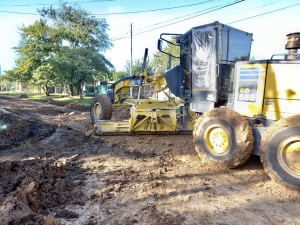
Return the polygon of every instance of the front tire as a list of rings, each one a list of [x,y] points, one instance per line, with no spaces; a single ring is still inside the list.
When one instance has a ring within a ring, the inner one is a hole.
[[[110,120],[112,115],[112,104],[110,98],[106,95],[102,94],[100,95],[96,95],[93,99],[91,105],[90,114],[91,122],[94,123],[96,119],[101,120]]]
[[[236,112],[226,108],[216,108],[205,113],[199,118],[195,124],[193,133],[195,148],[198,153],[205,156],[207,158],[220,164],[224,165],[229,168],[235,168],[245,163],[252,153],[254,140],[252,130],[246,119]]]
[[[300,187],[300,115],[296,115],[286,118],[282,119],[273,124],[265,133],[261,141],[260,153],[261,157],[261,161],[267,174],[271,177],[272,180],[287,187],[299,189]]]

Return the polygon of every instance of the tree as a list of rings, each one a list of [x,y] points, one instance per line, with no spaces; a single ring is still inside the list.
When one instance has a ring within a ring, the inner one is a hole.
[[[169,61],[169,55],[166,54],[161,52],[158,52],[154,54],[153,63],[154,68],[163,71],[167,70]],[[171,54],[175,56],[179,56],[180,54],[180,50],[179,46],[174,45],[166,42],[166,46],[162,49],[163,51]],[[180,62],[179,58],[176,58],[172,57],[172,60],[171,67],[173,67],[180,64]],[[175,44],[176,44],[176,36],[172,36],[171,42]]]
[[[0,75],[0,91],[7,90],[8,90],[7,88],[9,84],[13,81],[14,81],[14,73],[13,75],[12,71],[5,71],[5,75]]]
[[[45,68],[50,67],[48,60],[51,55],[50,54],[57,49],[59,41],[55,38],[52,37],[52,29],[47,25],[45,20],[34,21],[34,24],[27,27],[23,26],[19,29],[21,36],[21,40],[18,47],[14,48],[20,57],[16,61],[17,67],[13,71],[17,80],[24,83],[33,82],[37,81],[36,85],[37,84],[42,85],[43,89],[48,96],[49,94],[48,89],[48,85],[53,77],[48,77],[45,73]],[[43,71],[43,75],[39,76],[40,75]]]
[[[125,71],[114,71],[116,70],[112,71],[112,80],[116,81],[123,77],[128,76],[130,75]]]
[[[70,85],[70,89],[71,95],[74,95],[73,90],[73,84],[80,91],[84,82],[91,82],[101,75],[110,73],[113,66],[100,52],[106,50],[112,46],[107,34],[108,25],[104,19],[98,19],[89,15],[86,11],[76,4],[75,6],[67,6],[65,2],[60,2],[60,7],[56,9],[52,7],[44,8],[38,11],[43,18],[28,27],[24,27],[19,28],[21,35],[21,40],[18,47],[15,48],[19,56],[16,62],[17,66],[13,71],[18,75],[17,79],[29,80],[43,86],[46,94],[49,94],[48,89],[49,84],[60,83],[66,83]]]
[[[240,57],[235,57],[234,60],[235,62],[242,61],[248,61],[249,59],[249,57],[247,56],[242,56]]]
[[[33,79],[33,83],[39,85],[47,96],[49,96],[50,95],[49,90],[49,86],[54,84],[55,75],[56,75],[54,71],[53,70],[52,66],[48,63],[40,66],[35,70],[32,77]]]
[[[6,80],[10,82],[17,80],[18,75],[16,74],[15,70],[7,70],[9,71],[5,71],[5,75],[1,78],[4,80]]]
[[[113,80],[117,80],[121,78],[126,76],[130,76],[130,61],[126,61],[125,65],[124,66],[124,70],[122,71],[117,71],[119,72],[113,71]],[[140,59],[135,60],[132,66],[132,75],[139,75],[142,71],[143,57],[140,61]],[[152,62],[147,59],[146,61],[146,65],[145,70],[147,73],[154,73],[154,67]]]
[[[59,32],[59,36],[63,37],[63,40],[68,42],[71,48],[82,47],[86,47],[98,51],[104,51],[110,48],[112,44],[109,39],[107,34],[108,26],[105,19],[98,19],[92,16],[78,5],[76,4],[73,6],[67,6],[67,3],[60,1],[60,8],[56,9],[51,6],[47,8],[43,8],[38,11],[42,17],[49,20],[54,22],[56,28]]]
[[[38,10],[42,17],[51,20],[54,24],[54,26],[60,35],[61,39],[67,42],[67,48],[66,46],[60,55],[62,58],[62,64],[69,64],[68,68],[72,68],[69,74],[61,73],[66,75],[65,80],[69,82],[70,88],[70,93],[73,97],[73,84],[81,92],[81,85],[88,80],[92,80],[89,78],[84,79],[83,76],[88,76],[90,74],[96,75],[100,73],[105,74],[108,72],[108,66],[112,69],[112,65],[102,54],[98,55],[96,54],[100,51],[105,51],[113,45],[109,40],[107,33],[108,25],[105,19],[97,19],[93,16],[90,15],[78,5],[72,6],[67,6],[65,2],[61,2],[61,7],[57,9],[50,7]],[[75,63],[77,65],[71,66],[63,55],[71,56],[70,61],[74,62],[82,59],[83,61]],[[83,55],[93,57],[90,61],[83,59]],[[100,56],[99,61],[95,60],[94,56]],[[80,69],[79,65],[85,67]],[[93,63],[89,68],[89,63]],[[70,55],[69,53],[74,53],[74,55]],[[95,71],[93,72],[88,70],[90,69]],[[77,60],[74,56],[78,56]],[[103,62],[97,65],[95,65],[100,62]],[[67,50],[68,47],[71,50]],[[80,49],[77,52],[76,49]],[[56,63],[58,58],[56,57]]]
[[[132,66],[132,75],[138,75],[142,72],[143,61],[143,57],[140,61],[140,59],[135,60]],[[145,71],[148,73],[153,73],[154,71],[153,63],[148,59],[146,61]],[[130,63],[131,62],[127,61],[124,67],[125,67],[125,71],[129,76],[130,72]]]
[[[112,64],[101,54],[95,51],[84,48],[74,48],[64,47],[58,54],[54,56],[51,63],[54,67],[57,74],[57,79],[63,82],[75,87],[79,92],[81,99],[82,97],[82,85],[85,83],[94,83],[94,81],[99,80],[103,74],[110,74],[109,68],[113,68]]]

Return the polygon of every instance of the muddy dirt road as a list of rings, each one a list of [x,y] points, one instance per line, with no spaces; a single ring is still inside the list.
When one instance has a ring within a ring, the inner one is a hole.
[[[88,109],[83,107],[77,108],[73,106],[63,107],[50,104],[0,96],[0,123],[9,124],[7,130],[0,131],[0,224],[69,224],[91,225],[96,224],[291,224],[300,224],[300,191],[290,190],[276,184],[266,175],[258,157],[253,155],[242,167],[232,170],[217,166],[196,155],[192,140],[192,135],[175,135],[105,136],[101,137],[92,135]]]

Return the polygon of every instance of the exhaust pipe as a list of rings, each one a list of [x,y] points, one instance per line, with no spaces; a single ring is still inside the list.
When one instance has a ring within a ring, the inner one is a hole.
[[[287,59],[298,59],[300,55],[298,54],[297,56],[298,49],[300,49],[300,32],[294,32],[296,33],[291,33],[286,35],[288,39],[287,40],[287,44],[285,45],[285,49],[288,50],[288,54]]]

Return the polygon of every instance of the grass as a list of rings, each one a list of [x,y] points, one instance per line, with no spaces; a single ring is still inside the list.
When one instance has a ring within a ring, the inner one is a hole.
[[[79,104],[84,105],[90,105],[93,97],[85,97],[82,99],[81,100],[79,96],[71,97],[66,96],[64,97],[56,98],[52,99],[56,101],[66,102]]]
[[[50,96],[47,96],[44,94],[30,93],[26,95],[28,95],[28,99],[37,100],[51,100],[65,102],[78,104],[85,105],[90,105],[93,97],[87,96],[82,99],[81,100],[79,96],[69,97],[68,95],[64,94],[50,94]],[[0,95],[4,95],[8,96],[17,97],[21,95],[26,93],[14,93],[10,91],[2,91],[4,92],[0,92]]]

